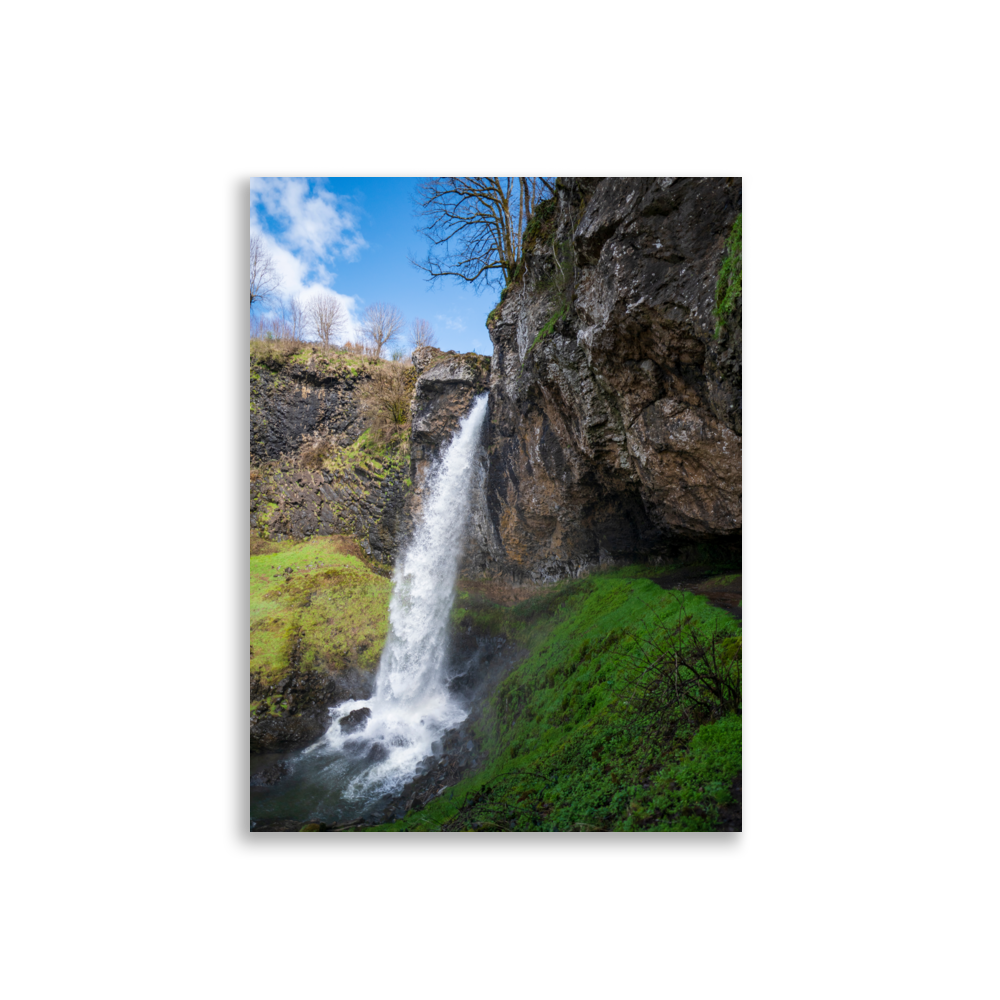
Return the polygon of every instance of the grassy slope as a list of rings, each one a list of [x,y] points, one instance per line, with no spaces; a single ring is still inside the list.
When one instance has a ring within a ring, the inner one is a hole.
[[[251,670],[260,672],[265,685],[274,683],[296,666],[301,670],[337,670],[349,665],[374,671],[388,631],[388,605],[392,582],[366,568],[356,542],[336,536],[321,536],[303,543],[254,543],[259,552],[250,556]]]
[[[528,657],[497,687],[477,728],[490,763],[423,809],[379,830],[712,830],[717,826],[719,805],[729,800],[729,789],[741,765],[741,716],[734,714],[715,719],[679,712],[666,740],[654,737],[650,719],[635,708],[635,687],[647,642],[688,619],[698,626],[740,636],[740,624],[699,596],[659,588],[647,578],[654,570],[632,567],[559,584],[543,595],[509,608],[469,594],[461,595],[454,616],[456,624],[508,636],[530,649]]]

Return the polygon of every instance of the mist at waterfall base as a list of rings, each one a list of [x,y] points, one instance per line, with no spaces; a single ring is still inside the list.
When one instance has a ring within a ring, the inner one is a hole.
[[[462,538],[468,519],[481,429],[487,409],[486,393],[477,399],[427,479],[420,521],[411,543],[396,565],[389,611],[390,628],[377,673],[374,694],[370,699],[344,702],[331,711],[331,723],[325,735],[310,747],[293,754],[257,755],[256,768],[282,758],[289,770],[273,788],[252,789],[251,819],[292,818],[313,819],[328,823],[346,822],[383,807],[418,773],[422,760],[440,750],[440,736],[466,719],[470,706],[448,686],[463,669],[448,665],[448,621],[454,598]],[[348,731],[338,721],[353,710],[368,708],[371,714],[364,726]]]

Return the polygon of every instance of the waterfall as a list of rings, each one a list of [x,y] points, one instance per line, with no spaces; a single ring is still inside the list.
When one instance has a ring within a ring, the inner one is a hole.
[[[378,668],[374,695],[369,701],[353,701],[341,705],[325,739],[328,748],[363,755],[370,765],[352,777],[344,790],[344,799],[361,801],[396,792],[416,773],[418,763],[433,752],[433,745],[446,731],[462,722],[469,711],[449,691],[445,672],[448,650],[448,624],[471,499],[471,489],[481,429],[487,409],[487,394],[478,397],[441,458],[428,476],[420,519],[412,541],[397,563],[389,612],[390,629]],[[345,733],[337,720],[350,711],[365,708],[371,713],[363,728]]]

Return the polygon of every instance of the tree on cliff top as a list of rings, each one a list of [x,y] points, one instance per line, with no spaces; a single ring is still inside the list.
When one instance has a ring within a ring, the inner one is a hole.
[[[340,301],[333,295],[327,293],[318,295],[309,301],[305,309],[306,316],[312,328],[325,347],[329,348],[336,337],[346,325],[346,311]]]
[[[250,241],[250,305],[252,309],[268,300],[280,285],[280,278],[275,267],[273,260],[267,251],[261,236],[256,234],[251,234]]]
[[[403,316],[395,306],[377,301],[366,309],[362,325],[365,342],[373,357],[381,359],[383,349],[395,340],[404,325]]]
[[[521,254],[523,234],[529,218],[537,203],[554,193],[554,178],[538,177],[447,177],[428,179],[419,186],[417,194],[418,214],[426,222],[417,230],[429,239],[430,247],[425,261],[410,259],[411,263],[427,273],[430,281],[443,277],[453,277],[470,283],[478,289],[484,286],[503,286],[512,280]]]
[[[437,346],[436,337],[430,324],[424,319],[417,318],[412,321],[410,340],[413,350],[423,347],[433,347]]]

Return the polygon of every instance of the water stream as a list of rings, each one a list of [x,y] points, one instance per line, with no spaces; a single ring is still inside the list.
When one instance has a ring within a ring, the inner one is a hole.
[[[300,817],[335,823],[353,819],[392,799],[417,772],[422,760],[440,749],[440,737],[467,717],[468,705],[448,688],[448,621],[453,602],[462,540],[469,514],[477,451],[488,398],[485,394],[477,398],[443,455],[428,475],[419,522],[412,541],[396,565],[389,611],[390,631],[379,664],[373,696],[367,700],[349,701],[337,706],[325,736],[303,751],[283,757],[289,772],[277,785],[252,796],[252,818]],[[353,727],[339,724],[352,711],[361,722]]]

